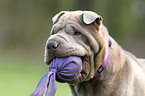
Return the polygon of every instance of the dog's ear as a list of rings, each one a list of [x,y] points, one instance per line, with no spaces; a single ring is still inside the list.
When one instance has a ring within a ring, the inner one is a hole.
[[[102,17],[95,13],[90,11],[84,11],[83,16],[83,20],[85,24],[91,24],[95,22],[98,24],[96,25],[100,25],[102,23],[103,19]]]
[[[61,16],[67,12],[65,11],[61,11],[61,12],[57,14],[52,18],[53,24],[56,23]]]

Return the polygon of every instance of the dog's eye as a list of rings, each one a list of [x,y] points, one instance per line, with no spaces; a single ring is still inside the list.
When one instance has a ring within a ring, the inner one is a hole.
[[[80,32],[76,31],[75,30],[74,35],[80,35]]]

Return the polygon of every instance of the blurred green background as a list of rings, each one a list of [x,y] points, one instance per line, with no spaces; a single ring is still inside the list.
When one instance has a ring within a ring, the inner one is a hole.
[[[138,57],[145,58],[145,42],[144,44],[145,38],[145,0],[118,0],[120,1],[114,0],[0,0],[0,96],[28,96],[35,88],[40,78],[47,72],[48,66],[43,62],[43,58],[45,43],[49,35],[50,29],[51,31],[52,23],[51,18],[57,13],[63,10],[90,10],[95,12],[101,15],[104,19],[103,23],[107,26],[110,34],[124,49],[128,50],[134,54]],[[70,96],[69,90],[67,84],[62,84],[58,83],[58,87],[56,96]]]

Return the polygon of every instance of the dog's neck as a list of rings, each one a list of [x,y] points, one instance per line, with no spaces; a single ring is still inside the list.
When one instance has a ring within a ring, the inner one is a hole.
[[[86,80],[84,81],[89,81],[94,79],[99,76],[100,73],[104,70],[107,65],[110,51],[110,46],[111,48],[112,42],[110,38],[109,39],[109,44],[106,49],[107,49],[106,55],[103,62],[98,69],[95,74],[93,78]]]
[[[111,77],[111,76],[107,74],[112,74],[112,76],[116,76],[113,74],[116,74],[123,68],[125,60],[125,56],[122,54],[124,54],[124,50],[120,47],[114,39],[110,37],[112,41],[112,45],[111,45],[109,54],[109,58],[114,58],[112,59],[108,59],[108,62],[106,67],[102,73],[101,75],[100,73],[99,79],[101,80],[105,80]]]

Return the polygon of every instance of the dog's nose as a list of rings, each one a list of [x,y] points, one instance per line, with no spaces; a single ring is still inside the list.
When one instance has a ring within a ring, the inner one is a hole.
[[[50,50],[56,50],[58,48],[59,44],[58,42],[54,41],[49,41],[47,44],[47,49]]]

